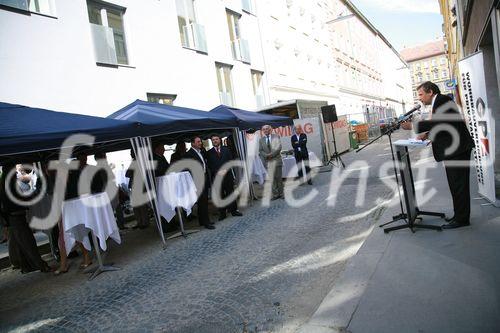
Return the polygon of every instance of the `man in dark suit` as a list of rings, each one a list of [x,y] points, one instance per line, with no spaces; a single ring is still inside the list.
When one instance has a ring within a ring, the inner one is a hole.
[[[169,164],[166,159],[164,155],[165,151],[164,145],[160,143],[157,143],[153,148],[153,160],[155,164],[155,168],[154,173],[155,177],[160,177],[165,175],[169,167]]]
[[[429,139],[432,141],[432,146],[434,158],[437,162],[444,161],[445,169],[449,186],[453,201],[454,213],[454,217],[448,220],[448,224],[443,225],[443,229],[452,229],[470,225],[470,162],[471,152],[474,147],[474,143],[467,128],[463,118],[457,106],[450,97],[440,94],[439,87],[435,84],[428,81],[417,87],[417,91],[420,101],[426,105],[432,105],[431,119],[417,122],[415,132],[420,133],[417,138],[422,140]]]
[[[219,135],[212,135],[211,139],[213,147],[206,154],[207,158],[207,162],[211,175],[212,185],[217,175],[225,173],[221,186],[220,193],[220,198],[224,199],[230,195],[234,189],[234,180],[233,170],[225,170],[223,165],[233,160],[233,156],[229,148],[221,145],[221,139]],[[233,216],[242,216],[242,213],[237,210],[237,205],[236,200],[224,207],[219,207],[219,221],[220,221],[226,218],[226,212],[228,209]]]
[[[303,133],[301,125],[295,125],[295,134],[291,138],[291,143],[294,150],[294,154],[298,170],[298,178],[301,179],[303,178],[303,174],[302,163],[303,161],[306,172],[306,176],[308,180],[307,183],[312,186],[312,181],[309,176],[310,172],[309,161],[309,155],[307,147],[307,134]]]
[[[202,189],[198,189],[199,196],[197,201],[198,211],[198,216],[199,224],[203,226],[208,229],[215,229],[215,227],[210,220],[208,210],[208,184],[209,180],[208,169],[207,164],[201,150],[203,146],[201,138],[196,136],[191,139],[191,147],[186,153],[183,158],[186,159],[191,159],[195,161],[201,165],[204,171],[204,177],[205,181]]]

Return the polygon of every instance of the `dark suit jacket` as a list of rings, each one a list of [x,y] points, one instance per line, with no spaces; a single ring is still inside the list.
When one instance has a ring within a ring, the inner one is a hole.
[[[184,154],[183,159],[191,159],[200,163],[203,168],[203,162],[200,158],[199,156],[194,149],[195,148],[191,148]],[[208,175],[208,166],[205,160],[206,169],[205,171],[205,175]],[[201,153],[203,154],[202,151]]]
[[[233,156],[229,148],[225,146],[221,146],[220,149],[221,153],[219,157],[214,147],[207,151],[207,161],[208,167],[210,171],[211,177],[213,179],[222,166],[229,161],[233,160]],[[232,177],[232,173],[228,171],[228,175]]]
[[[294,150],[294,153],[296,160],[308,159],[309,155],[308,156],[307,141],[307,136],[304,132],[299,135],[295,134],[291,136],[291,143]]]
[[[165,175],[169,167],[169,164],[164,156],[161,156],[153,153],[153,160],[155,161],[156,165],[154,172],[154,176],[156,177],[160,177]]]
[[[450,97],[444,95],[438,94],[435,100],[432,111],[432,119],[421,121],[416,124],[416,132],[419,133],[429,131],[429,137],[432,141],[433,154],[436,161],[451,160],[460,155],[469,151],[474,147],[474,143],[467,128],[464,120],[457,106]],[[437,127],[444,126],[451,126],[458,134],[458,148],[450,152],[445,151],[454,144],[453,137],[450,131],[442,130]]]

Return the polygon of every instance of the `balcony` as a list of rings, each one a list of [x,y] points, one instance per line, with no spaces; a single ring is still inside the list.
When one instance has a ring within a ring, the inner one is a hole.
[[[265,104],[264,96],[260,94],[256,94],[258,95],[255,95],[256,103],[257,108],[260,108],[266,105]]]
[[[116,51],[114,39],[113,29],[109,27],[104,26],[90,23],[94,45],[94,49],[96,58],[96,62],[106,64],[118,65],[118,61]]]
[[[229,106],[234,106],[233,103],[233,99],[231,93],[225,92],[219,92],[219,95],[221,104]]]
[[[205,53],[208,53],[205,31],[204,26],[196,23],[192,23],[183,27],[183,37],[182,41],[184,47]]]
[[[237,39],[232,41],[232,48],[233,58],[236,60],[242,61],[242,62],[250,64],[251,61],[250,58],[249,44],[247,40],[243,39]]]

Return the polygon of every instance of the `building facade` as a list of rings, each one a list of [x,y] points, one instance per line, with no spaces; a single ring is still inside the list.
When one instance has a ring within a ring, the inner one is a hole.
[[[411,69],[412,87],[414,102],[417,103],[418,101],[416,89],[420,84],[426,81],[431,81],[438,85],[443,94],[454,94],[455,83],[451,79],[448,59],[445,47],[445,41],[441,39],[434,41],[403,49],[401,52],[402,57],[407,61]]]
[[[120,0],[85,0],[77,1],[55,0],[0,0],[0,100],[8,102],[77,113],[106,116],[135,100],[140,99],[208,110],[219,104],[254,110],[279,101],[294,99],[325,101],[337,105],[339,114],[363,113],[367,106],[389,108],[401,113],[409,102],[406,95],[410,94],[408,67],[387,41],[348,0],[206,0],[144,1]]]
[[[263,0],[258,2],[258,11],[261,24],[261,31],[269,91],[270,103],[295,99],[327,101],[330,105],[338,102],[338,94],[336,86],[336,69],[331,53],[331,36],[328,30],[327,20],[333,11],[334,1],[327,0],[317,1],[287,0]]]
[[[491,127],[497,131],[500,127],[500,0],[473,1],[467,0],[439,0],[440,6],[444,21],[443,29],[447,40],[448,47],[447,52],[450,59],[450,70],[455,80],[460,83],[459,61],[481,51],[483,60],[483,68],[475,69],[480,71],[479,76],[484,77],[488,106],[491,116]],[[500,135],[493,135],[495,150],[489,154],[494,158],[494,169],[497,205],[500,201]],[[462,89],[458,84],[457,92]],[[458,102],[463,104],[463,100]]]
[[[191,0],[159,1],[151,0],[137,1],[125,0],[101,1],[31,0],[0,0],[0,97],[2,101],[77,113],[106,116],[137,99],[154,101],[208,110],[222,103],[252,110],[266,101],[265,66],[259,32],[258,18],[250,0],[205,1]]]
[[[380,118],[390,117],[391,115],[404,113],[407,105],[412,104],[410,75],[408,66],[399,54],[385,38],[350,1],[335,1],[332,15],[329,21],[329,26],[332,39],[332,51],[337,71],[336,80],[339,93],[339,110],[340,114],[360,115],[375,109],[379,110]]]

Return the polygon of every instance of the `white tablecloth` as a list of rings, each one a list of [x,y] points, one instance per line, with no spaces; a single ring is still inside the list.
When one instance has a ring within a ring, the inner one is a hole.
[[[176,214],[175,209],[177,207],[183,207],[186,211],[187,215],[190,215],[192,208],[196,202],[198,197],[196,187],[190,173],[186,171],[178,173],[169,173],[168,175],[156,178],[158,205],[160,213],[167,221],[171,221]]]
[[[255,156],[252,160],[252,170],[251,179],[252,183],[256,182],[261,185],[264,184],[266,178],[267,172],[259,156]]]
[[[76,241],[82,242],[84,246],[87,250],[91,250],[90,241],[88,235],[91,230],[98,239],[100,247],[104,251],[107,249],[106,240],[110,237],[120,244],[121,240],[119,232],[108,195],[105,192],[92,195],[85,195],[75,199],[64,201],[62,207],[62,214],[64,230],[64,237],[66,252],[70,252]]]

